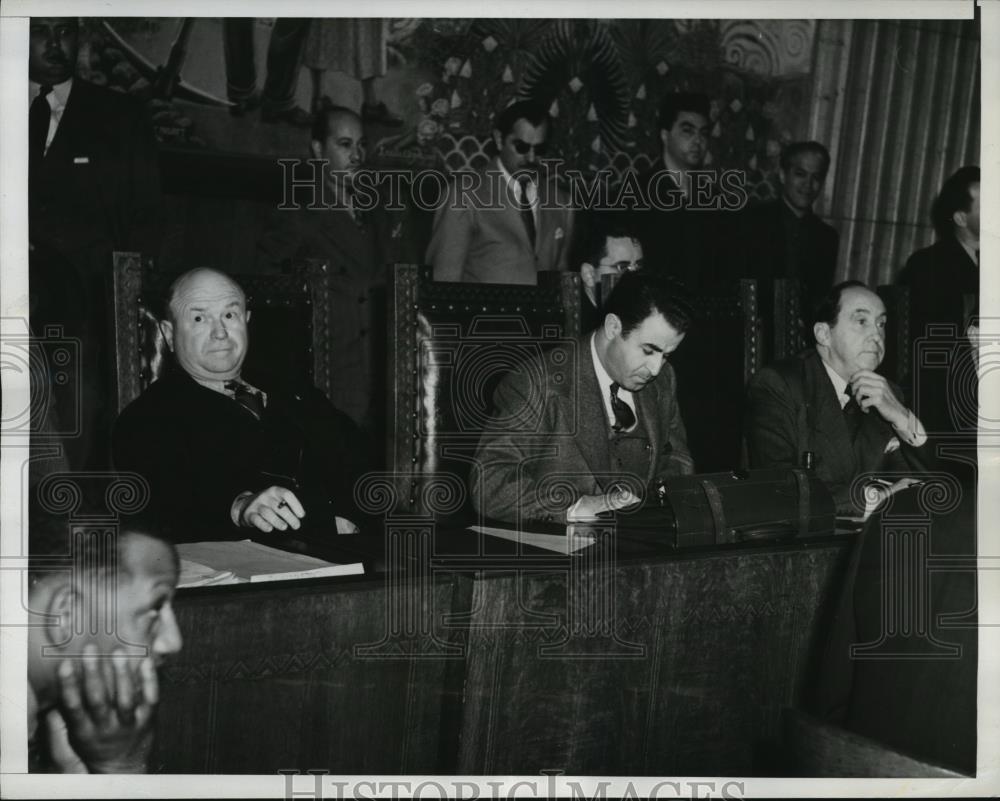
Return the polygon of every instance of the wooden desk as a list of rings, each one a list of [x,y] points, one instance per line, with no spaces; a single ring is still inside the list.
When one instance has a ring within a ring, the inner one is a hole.
[[[389,536],[391,553],[407,552],[415,558],[398,560],[396,574],[253,586],[248,585],[181,591],[175,603],[185,642],[183,650],[163,671],[156,766],[166,772],[269,773],[284,769],[325,769],[333,773],[520,774],[555,768],[571,774],[650,775],[742,775],[769,769],[761,758],[778,734],[781,708],[795,701],[822,613],[835,596],[850,540],[842,537],[681,553],[609,540],[576,556],[526,555],[519,558],[441,546],[417,527]]]

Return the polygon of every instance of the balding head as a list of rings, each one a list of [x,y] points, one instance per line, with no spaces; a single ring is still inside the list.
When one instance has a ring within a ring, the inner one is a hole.
[[[168,318],[160,325],[163,333],[180,366],[194,379],[200,381],[224,381],[238,377],[247,352],[248,342],[247,323],[249,319],[244,292],[241,287],[226,274],[210,268],[196,268],[178,277],[170,288],[168,303]]]

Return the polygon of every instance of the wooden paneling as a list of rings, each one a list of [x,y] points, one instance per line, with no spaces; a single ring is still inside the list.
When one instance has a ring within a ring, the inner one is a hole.
[[[430,572],[423,569],[402,577],[327,580],[260,587],[212,588],[182,592],[175,603],[185,642],[182,653],[164,671],[155,769],[166,772],[249,773],[318,769],[350,774],[524,774],[552,768],[571,774],[650,775],[741,775],[769,769],[758,757],[776,741],[781,708],[795,701],[824,606],[835,594],[850,539],[824,538],[779,546],[745,546],[678,555],[666,552],[623,563],[609,538],[581,555],[499,565],[492,556],[437,556]],[[415,604],[416,616],[399,616],[400,604]]]

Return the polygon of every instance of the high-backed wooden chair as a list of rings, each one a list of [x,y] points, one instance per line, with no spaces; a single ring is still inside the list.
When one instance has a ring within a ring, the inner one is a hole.
[[[265,385],[293,386],[301,382],[310,382],[329,396],[333,380],[329,366],[330,338],[327,267],[323,262],[309,261],[292,274],[232,275],[246,293],[248,307],[253,313],[250,325],[251,343],[243,370],[249,381]],[[176,275],[155,270],[151,260],[137,253],[117,252],[114,256],[113,302],[115,315],[115,344],[118,408],[119,412],[161,375],[167,363],[167,348],[158,324],[165,311],[166,293]]]
[[[885,355],[880,372],[903,388],[909,390],[912,378],[912,366],[913,356],[912,351],[913,337],[910,316],[910,299],[908,286],[880,285],[876,290],[886,307],[887,315]]]
[[[810,345],[811,341],[811,333],[807,329],[810,311],[804,307],[801,284],[797,279],[776,279],[771,282],[770,293],[773,313],[768,315],[766,310],[762,309],[762,318],[770,317],[771,325],[764,347],[763,364],[782,359],[792,357]],[[766,281],[760,290],[767,291]]]
[[[746,384],[762,365],[762,349],[757,284],[753,279],[728,282],[693,296],[696,315],[695,324],[683,343],[670,358],[677,376],[679,406],[687,430],[689,447],[698,473],[734,468],[740,465],[743,410]]]
[[[389,397],[387,464],[392,468],[399,512],[437,516],[463,509],[474,453],[483,427],[490,415],[493,393],[498,383],[515,365],[535,352],[575,341],[580,335],[580,279],[578,273],[540,273],[538,286],[433,282],[430,266],[395,265],[389,295]]]

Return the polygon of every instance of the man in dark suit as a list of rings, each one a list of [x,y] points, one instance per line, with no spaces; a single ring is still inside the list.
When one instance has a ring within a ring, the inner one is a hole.
[[[732,241],[733,258],[730,263],[735,276],[762,279],[798,279],[803,287],[803,308],[810,313],[833,285],[840,238],[835,230],[813,213],[813,207],[822,190],[830,165],[830,154],[822,144],[810,141],[791,143],[783,149],[780,159],[781,198],[749,208],[741,215],[740,228],[741,234]]]
[[[171,287],[167,318],[160,326],[177,364],[123,411],[115,425],[113,446],[116,467],[137,472],[149,482],[152,508],[168,519],[182,523],[187,538],[216,540],[246,537],[246,529],[286,531],[308,525],[319,531],[353,531],[353,483],[362,470],[358,460],[365,458],[353,425],[312,386],[260,389],[243,380],[240,372],[247,352],[249,316],[242,289],[225,274],[202,268],[181,275]]]
[[[106,399],[113,396],[112,319],[107,302],[114,250],[137,250],[155,256],[159,241],[159,177],[155,143],[150,125],[133,99],[74,77],[78,46],[78,24],[75,18],[33,18],[30,25],[29,74],[29,217],[31,320],[33,331],[41,336],[47,326],[62,325],[64,335],[82,340],[81,398],[71,398],[74,404],[81,400],[81,437],[65,443],[74,469],[107,466],[107,443],[111,425]],[[61,420],[76,420],[76,408],[57,409]]]
[[[975,375],[975,369],[965,369],[972,355],[965,338],[978,313],[979,284],[980,190],[980,167],[964,166],[946,181],[933,205],[932,216],[938,238],[934,244],[911,255],[898,279],[899,284],[910,288],[910,329],[913,342],[926,337],[924,346],[952,352],[949,372],[938,368],[922,369],[922,360],[916,360],[914,374],[917,407],[931,432],[950,432],[976,426],[975,387],[962,387],[950,392],[947,384],[950,376]],[[964,398],[969,405],[962,409],[951,408],[958,398]]]
[[[573,220],[570,196],[551,177],[540,175],[538,161],[544,154],[552,122],[545,107],[530,101],[519,101],[499,112],[492,135],[498,158],[484,171],[456,174],[442,203],[437,209],[425,261],[433,266],[435,280],[491,283],[536,284],[538,271],[567,270]]]
[[[536,520],[564,523],[594,519],[597,514],[635,503],[648,483],[659,477],[693,472],[683,423],[677,408],[675,378],[667,358],[683,341],[690,319],[690,310],[677,294],[675,285],[661,277],[631,271],[622,277],[607,302],[603,324],[577,341],[576,358],[561,367],[541,354],[505,377],[494,395],[494,415],[479,442],[471,490],[474,507],[484,516],[509,522]]]
[[[323,162],[323,177],[320,184],[296,183],[297,192],[287,195],[293,208],[276,210],[273,223],[258,242],[258,257],[266,269],[276,269],[290,261],[313,258],[327,261],[330,277],[330,316],[333,362],[330,369],[340,378],[330,400],[373,437],[373,447],[381,447],[384,429],[385,369],[386,292],[390,264],[419,262],[410,228],[411,217],[403,211],[387,211],[378,174],[366,168],[366,141],[360,116],[350,108],[322,104],[314,118],[310,147],[311,158]]]
[[[855,486],[858,477],[877,471],[890,471],[894,480],[886,488],[894,491],[912,483],[914,479],[897,475],[923,470],[921,450],[928,440],[921,421],[900,400],[900,391],[875,371],[884,357],[886,314],[881,298],[860,282],[850,281],[836,285],[819,306],[813,331],[817,346],[805,354],[764,368],[750,383],[745,431],[751,468],[799,467],[806,452],[812,453],[817,475],[829,486],[840,514],[855,516],[865,511],[863,487]]]
[[[723,248],[732,214],[725,210],[743,202],[743,195],[730,192],[718,182],[715,171],[704,166],[708,151],[710,124],[710,104],[705,94],[684,93],[668,94],[662,102],[659,114],[661,152],[647,174],[641,177],[641,205],[634,212],[638,232],[646,250],[648,268],[671,274],[693,289],[710,285],[724,277]]]

